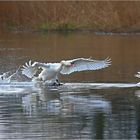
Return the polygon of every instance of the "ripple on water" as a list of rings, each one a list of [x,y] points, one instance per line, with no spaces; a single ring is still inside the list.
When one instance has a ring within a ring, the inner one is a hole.
[[[114,104],[113,99],[104,97],[104,94],[98,94],[98,90],[104,93],[114,90],[114,86],[117,93],[113,98],[117,98],[119,94],[118,92],[120,89],[133,87],[137,86],[135,84],[101,83],[67,83],[61,86],[57,87],[50,87],[36,88],[31,84],[26,86],[27,83],[22,85],[17,83],[17,84],[7,88],[7,84],[3,89],[1,85],[0,88],[0,139],[26,139],[35,140],[40,139],[44,140],[49,139],[89,139],[96,138],[96,132],[101,132],[102,130],[97,128],[100,126],[104,131],[105,136],[103,137],[109,138],[110,136],[115,137],[114,133],[111,135],[109,132],[109,127],[115,127],[114,131],[118,134],[115,134],[118,136],[120,132],[118,128],[117,121],[118,114],[114,113],[114,109],[116,111],[118,110],[114,108],[112,113],[112,104]],[[120,102],[116,105],[124,108],[124,100],[122,100],[122,93],[121,95]],[[126,109],[126,114],[130,108],[129,103]],[[134,117],[133,107],[131,111],[132,112],[131,116]],[[129,123],[121,121],[123,124],[127,124],[127,128]],[[125,114],[120,110],[122,114],[122,117],[125,117]],[[135,123],[131,121],[133,128]],[[122,125],[123,129],[126,129],[126,127]],[[130,116],[127,114],[126,119]],[[127,120],[134,121],[129,119]],[[115,121],[115,123],[111,123]]]

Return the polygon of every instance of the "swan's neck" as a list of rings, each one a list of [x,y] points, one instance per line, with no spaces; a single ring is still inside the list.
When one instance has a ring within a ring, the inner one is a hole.
[[[62,60],[60,63],[61,64],[59,70],[60,72],[63,68],[64,67],[66,66],[67,67],[71,66],[71,63],[67,61]]]
[[[60,62],[62,66],[71,66],[71,63],[67,61],[63,60]]]

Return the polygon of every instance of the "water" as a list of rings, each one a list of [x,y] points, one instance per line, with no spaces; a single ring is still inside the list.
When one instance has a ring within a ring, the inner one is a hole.
[[[110,55],[113,64],[108,68],[93,72],[85,72],[75,73],[68,76],[59,76],[64,85],[57,87],[49,87],[37,86],[30,82],[24,82],[8,84],[0,83],[0,139],[37,140],[56,139],[60,140],[65,139],[73,140],[110,139],[140,139],[140,90],[136,83],[140,80],[134,77],[135,73],[140,70],[140,63],[139,59],[140,51],[140,35],[96,35],[92,33],[62,33],[64,34],[54,33],[41,34],[35,33],[13,33],[11,34],[3,34],[0,38],[0,65],[1,63],[0,73],[18,68],[21,65],[30,59],[43,62],[58,62],[64,59],[71,59],[79,57],[88,57],[92,56],[95,59],[103,59]]]

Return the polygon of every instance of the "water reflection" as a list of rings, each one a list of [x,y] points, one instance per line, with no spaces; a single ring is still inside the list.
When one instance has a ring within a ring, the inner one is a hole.
[[[94,114],[94,110],[99,111],[108,112],[112,109],[109,107],[111,107],[110,103],[102,98],[102,96],[88,96],[72,95],[75,94],[80,94],[81,92],[76,93],[75,91],[71,92],[63,92],[59,93],[56,88],[56,90],[49,90],[47,86],[46,88],[42,88],[38,93],[33,93],[23,97],[22,98],[23,107],[25,108],[25,111],[30,112],[30,114],[37,112],[32,108],[42,107],[42,109],[45,108],[45,111],[49,113],[60,114],[66,114],[71,113],[69,114],[77,113],[89,114],[88,113]]]
[[[139,127],[137,122],[139,122],[139,109],[138,102],[133,94],[135,89],[130,90],[129,88],[127,89],[83,89],[67,91],[63,91],[58,88],[42,88],[37,90],[30,90],[30,93],[26,92],[21,93],[7,94],[0,94],[0,101],[0,138],[11,139],[11,138],[18,139],[26,138],[27,139],[38,139],[40,138],[45,140],[46,138],[63,139],[102,139],[127,138],[125,139],[139,137]]]
[[[140,90],[137,90],[136,89],[135,94],[138,99],[138,101],[136,103],[136,114],[137,128],[137,139],[140,139],[140,110],[139,112],[140,108]]]
[[[92,130],[92,124],[97,121],[101,122],[102,118],[106,118],[107,119],[104,114],[110,114],[111,112],[111,106],[110,102],[106,100],[101,96],[93,95],[89,96],[75,95],[71,95],[75,93],[74,92],[66,93],[60,93],[57,91],[53,90],[53,91],[49,90],[46,88],[44,88],[37,93],[33,93],[29,95],[22,97],[22,103],[24,110],[30,117],[37,116],[39,117],[41,114],[45,115],[46,113],[50,125],[46,124],[46,131],[49,131],[48,136],[52,138],[54,132],[56,136],[60,138],[81,138],[79,137],[87,138],[91,138],[90,133],[96,130]],[[54,125],[55,122],[55,129],[54,131],[54,126],[52,129],[52,125]],[[98,119],[98,115],[100,116]],[[64,135],[66,136],[61,136]]]
[[[46,113],[47,113],[55,115],[60,113],[61,103],[60,99],[60,95],[59,93],[54,91],[55,92],[48,90],[48,89],[44,87],[45,88],[40,89],[39,92],[33,93],[26,96],[22,97],[22,102],[24,109],[25,112],[30,114],[30,116],[31,116],[36,114],[37,116],[38,110],[45,112]]]

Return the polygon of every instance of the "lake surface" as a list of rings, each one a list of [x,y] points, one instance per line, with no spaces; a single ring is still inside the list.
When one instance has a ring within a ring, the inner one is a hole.
[[[140,35],[111,35],[87,33],[78,33],[18,33],[4,34],[0,36],[0,73],[16,69],[27,61],[31,60],[43,62],[58,62],[64,59],[71,59],[79,57],[84,57],[89,58],[91,55],[93,59],[104,59],[109,56],[112,60],[112,65],[108,68],[97,71],[76,73],[66,76],[60,76],[61,81],[64,85],[57,87],[42,87],[34,85],[32,82],[20,82],[8,84],[0,83],[0,139],[16,139],[20,140],[24,139],[29,140],[51,140],[56,139],[60,140],[65,139],[73,140],[112,139],[140,139],[140,87],[138,87],[136,83],[140,81],[140,79],[134,77],[137,71],[140,71],[140,60],[139,62],[140,54]]]

